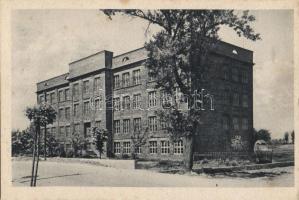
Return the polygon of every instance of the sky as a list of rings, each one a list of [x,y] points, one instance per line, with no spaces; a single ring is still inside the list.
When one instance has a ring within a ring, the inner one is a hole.
[[[69,63],[102,50],[108,50],[117,55],[143,46],[144,42],[149,40],[154,33],[158,31],[159,27],[151,25],[146,33],[148,22],[139,19],[121,16],[116,16],[111,20],[98,10],[15,10],[12,15],[12,73],[14,77],[12,84],[12,129],[25,129],[29,123],[24,114],[26,107],[36,104],[36,83],[67,72]],[[294,78],[293,73],[294,69],[293,58],[293,12],[289,10],[255,10],[249,12],[257,18],[253,25],[256,32],[261,34],[262,40],[254,42],[239,37],[232,31],[227,28],[221,29],[220,36],[222,40],[253,51],[255,64],[253,68],[254,77],[253,84],[254,106],[254,128],[259,129],[269,129],[273,138],[281,138],[286,131],[294,130],[294,121],[293,86]]]

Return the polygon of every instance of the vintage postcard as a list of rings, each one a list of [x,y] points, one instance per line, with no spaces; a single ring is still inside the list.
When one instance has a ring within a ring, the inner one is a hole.
[[[298,21],[298,1],[288,1],[284,2],[268,1],[257,2],[223,1],[213,4],[190,1],[143,2],[131,1],[121,1],[108,4],[78,1],[50,2],[22,1],[3,1],[1,6],[1,196],[5,199],[195,199],[298,199],[295,147],[298,129],[298,80],[298,37],[296,29]]]

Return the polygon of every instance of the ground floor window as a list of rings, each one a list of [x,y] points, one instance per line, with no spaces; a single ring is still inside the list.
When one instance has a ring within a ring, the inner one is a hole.
[[[114,153],[116,154],[120,154],[120,142],[114,142]]]
[[[130,146],[130,142],[125,142],[123,143],[124,147],[123,152],[125,154],[130,154],[131,153]]]
[[[137,146],[136,148],[135,146],[135,153],[137,154],[141,154],[141,146]]]
[[[170,152],[169,145],[170,147],[169,142],[170,141],[161,141],[161,154],[169,154]]]
[[[174,143],[174,154],[177,155],[183,154],[183,141],[181,140],[177,141]]]
[[[149,144],[150,148],[149,146],[150,152],[150,154],[157,154],[157,141],[150,141]]]

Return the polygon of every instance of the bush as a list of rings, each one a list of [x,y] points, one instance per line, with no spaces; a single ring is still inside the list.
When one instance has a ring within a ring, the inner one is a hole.
[[[130,158],[129,155],[125,154],[123,154],[122,157],[124,159],[129,159]]]
[[[74,153],[73,150],[68,150],[66,153],[66,157],[68,158],[73,157]]]
[[[201,162],[201,164],[207,164],[209,162],[207,158],[204,158]]]
[[[231,163],[232,166],[238,166],[238,162],[235,160],[234,159]]]

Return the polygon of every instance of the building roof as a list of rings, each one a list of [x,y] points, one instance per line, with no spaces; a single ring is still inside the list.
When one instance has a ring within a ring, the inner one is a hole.
[[[43,91],[48,89],[62,85],[67,84],[69,83],[68,78],[69,73],[65,73],[65,74],[60,75],[37,83],[37,92]]]

